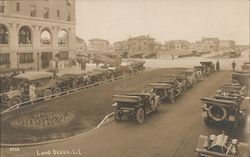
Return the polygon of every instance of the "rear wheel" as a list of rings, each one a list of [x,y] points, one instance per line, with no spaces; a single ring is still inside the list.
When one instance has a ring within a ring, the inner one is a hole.
[[[53,91],[54,94],[57,94],[61,92],[61,89],[58,87],[56,87]]]
[[[143,108],[139,108],[136,113],[136,119],[138,124],[142,124],[144,122],[145,114],[144,109]]]
[[[43,94],[43,97],[47,97],[45,98],[50,97],[52,96],[52,91],[50,89],[46,89]]]

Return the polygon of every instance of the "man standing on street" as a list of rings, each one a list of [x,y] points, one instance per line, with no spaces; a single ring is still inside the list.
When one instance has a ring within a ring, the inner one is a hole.
[[[233,59],[232,66],[234,72],[235,70],[236,64],[234,60]]]
[[[217,60],[216,65],[216,71],[219,71],[220,69],[220,65],[219,60]]]

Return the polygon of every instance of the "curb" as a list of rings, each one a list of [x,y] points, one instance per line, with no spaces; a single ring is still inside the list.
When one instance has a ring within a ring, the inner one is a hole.
[[[109,124],[114,121],[114,112],[111,113],[106,115],[103,119],[97,126],[90,130],[86,132],[81,133],[73,136],[62,139],[53,140],[42,142],[29,143],[23,144],[0,144],[1,147],[19,147],[34,146],[48,144],[60,142],[76,138],[81,136],[88,135],[92,134],[93,133],[99,129],[99,128],[107,126]]]

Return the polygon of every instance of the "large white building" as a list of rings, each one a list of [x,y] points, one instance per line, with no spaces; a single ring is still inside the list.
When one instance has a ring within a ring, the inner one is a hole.
[[[4,67],[23,68],[35,68],[33,69],[46,68],[49,66],[49,61],[56,56],[58,59],[67,61],[70,57],[74,57],[75,53],[75,0],[4,0],[0,0],[0,68]]]

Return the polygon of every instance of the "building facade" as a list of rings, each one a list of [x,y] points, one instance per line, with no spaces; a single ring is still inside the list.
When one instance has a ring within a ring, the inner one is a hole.
[[[75,0],[63,0],[59,1],[51,0],[31,0],[27,1],[21,0],[0,0],[0,67],[27,68],[32,68],[36,69],[43,68],[47,68],[51,59],[56,57],[62,60],[67,60],[75,55]]]
[[[122,40],[124,41],[118,41],[114,43],[114,50],[117,52],[127,52],[129,50],[128,41],[126,40]]]
[[[150,37],[151,36],[140,35],[142,36],[133,37],[132,39],[131,36],[128,40],[129,53],[133,55],[133,54],[138,53],[152,53],[154,51],[154,47],[155,39]]]
[[[202,38],[202,43],[206,45],[208,45],[209,49],[210,47],[211,52],[217,52],[218,51],[219,43],[219,38]]]
[[[219,49],[234,49],[235,47],[235,41],[231,40],[220,40],[219,43]]]
[[[81,54],[85,51],[87,50],[87,44],[84,39],[80,38],[81,37],[76,36],[76,52],[77,54]]]
[[[91,39],[89,40],[88,49],[90,51],[106,51],[111,49],[112,48],[108,40],[101,39],[95,38],[96,39]]]
[[[186,50],[190,49],[192,45],[191,44],[191,43],[185,40],[169,40],[171,41],[166,41],[163,47],[165,48],[163,49],[169,51],[174,50]]]

